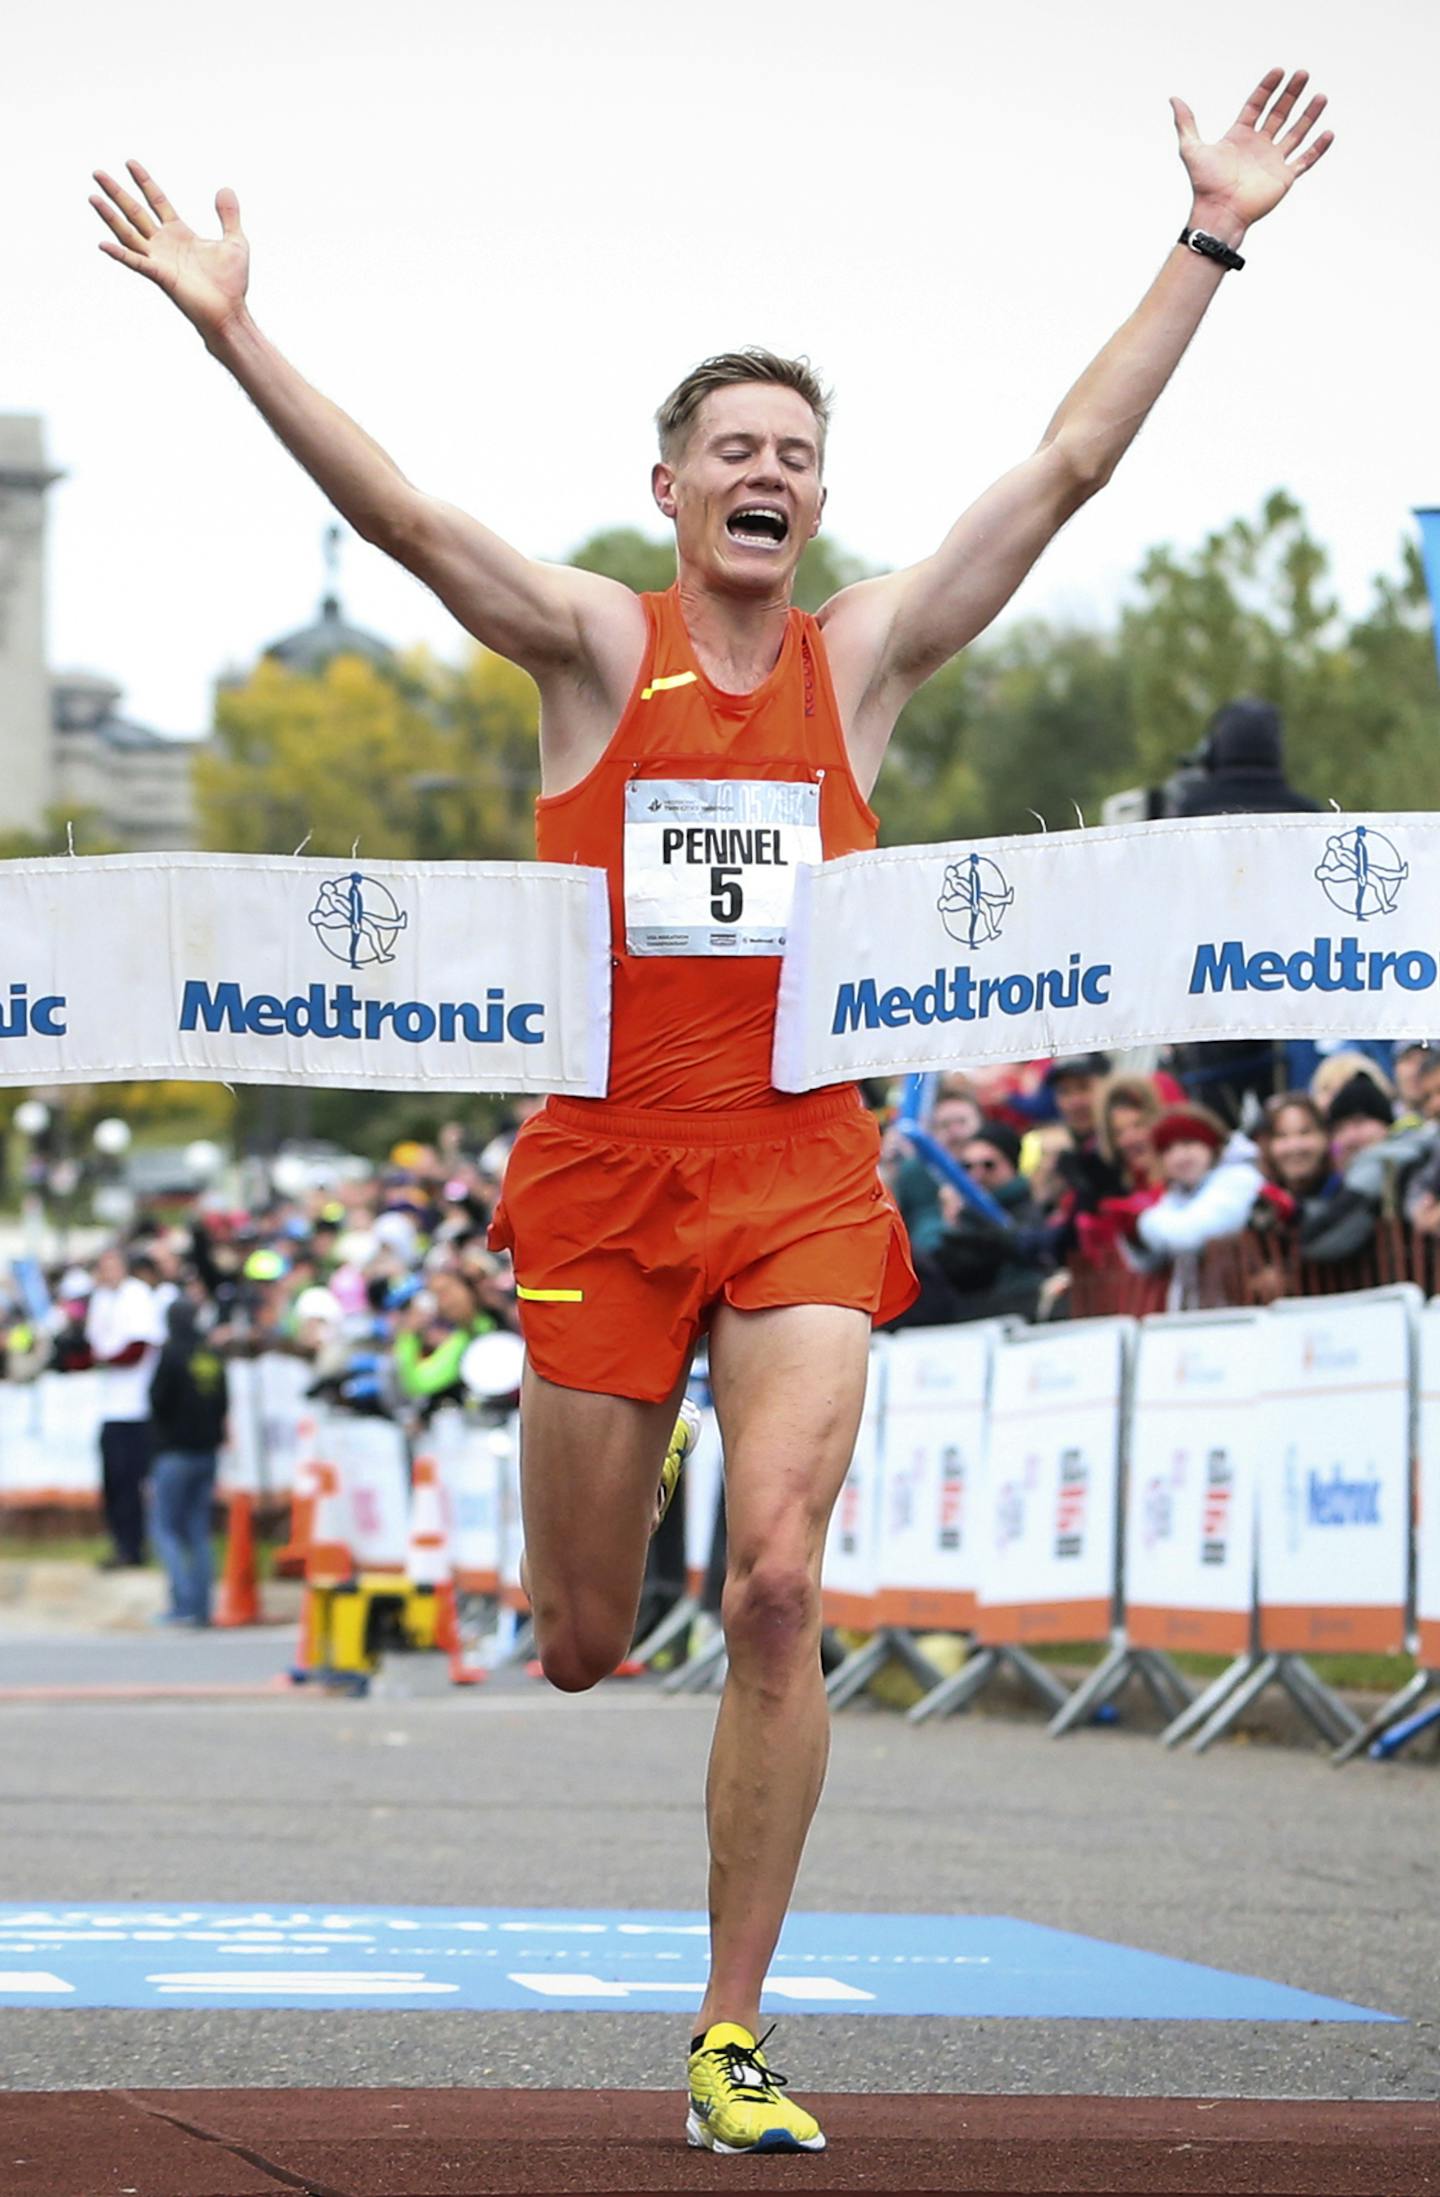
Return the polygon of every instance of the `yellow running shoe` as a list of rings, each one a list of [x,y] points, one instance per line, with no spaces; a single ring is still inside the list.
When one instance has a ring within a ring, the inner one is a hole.
[[[698,1406],[687,1397],[682,1403],[662,1468],[652,1532],[656,1531],[667,1513],[678,1485],[683,1462],[698,1440],[702,1424],[702,1417]]]
[[[708,2028],[689,2058],[689,2108],[686,2127],[688,2144],[724,2155],[769,2152],[818,2151],[825,2149],[825,2138],[814,2118],[781,2095],[787,2079],[768,2068],[760,2043],[740,2025],[722,2022]]]

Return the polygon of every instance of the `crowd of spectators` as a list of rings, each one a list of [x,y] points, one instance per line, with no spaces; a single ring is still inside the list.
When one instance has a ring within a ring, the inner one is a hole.
[[[938,1080],[926,1127],[980,1195],[978,1202],[919,1157],[893,1119],[882,1143],[882,1166],[908,1229],[922,1293],[899,1325],[929,1325],[1003,1316],[1033,1322],[1103,1309],[1185,1308],[1202,1302],[1203,1263],[1214,1246],[1243,1239],[1252,1247],[1243,1301],[1265,1302],[1295,1286],[1296,1261],[1349,1276],[1385,1218],[1421,1241],[1440,1238],[1440,1050],[1419,1042],[1313,1058],[1307,1078],[1261,1102],[1250,1093],[1227,1116],[1215,1085],[1163,1065],[1141,1072],[1094,1053]],[[172,1590],[166,1622],[203,1625],[210,1615],[210,1515],[233,1359],[275,1350],[304,1359],[308,1394],[344,1410],[393,1416],[413,1431],[444,1401],[463,1397],[462,1361],[476,1337],[517,1328],[513,1273],[486,1245],[509,1144],[528,1101],[507,1130],[473,1152],[455,1126],[431,1144],[398,1144],[380,1167],[316,1173],[309,1189],[282,1194],[270,1187],[240,1210],[213,1196],[164,1215],[148,1214],[90,1262],[32,1276],[0,1310],[9,1380],[93,1369],[99,1374],[102,1494],[114,1568],[142,1563],[148,1538],[164,1561]]]
[[[211,1520],[219,1450],[225,1440],[230,1362],[277,1350],[306,1360],[309,1395],[350,1411],[391,1416],[415,1428],[443,1402],[464,1396],[461,1361],[475,1338],[517,1325],[510,1265],[487,1250],[487,1231],[522,1102],[510,1127],[471,1153],[459,1128],[448,1127],[433,1146],[406,1142],[369,1173],[313,1167],[313,1187],[292,1196],[267,1191],[247,1210],[211,1198],[170,1213],[143,1215],[122,1241],[106,1245],[93,1260],[44,1273],[21,1261],[8,1303],[0,1291],[6,1377],[16,1381],[93,1369],[99,1384],[101,1494],[111,1548],[102,1569],[138,1567],[152,1543],[170,1579],[170,1604],[160,1622],[197,1627],[210,1622]]]
[[[1113,1309],[1182,1309],[1205,1302],[1200,1276],[1210,1247],[1244,1238],[1254,1248],[1246,1285],[1248,1302],[1274,1298],[1304,1269],[1357,1275],[1383,1219],[1400,1223],[1416,1239],[1440,1239],[1440,1049],[1418,1039],[1394,1046],[1318,1055],[1272,1048],[1265,1062],[1273,1096],[1214,1081],[1204,1057],[1138,1073],[1096,1053],[978,1075],[941,1077],[926,1127],[989,1200],[980,1208],[915,1157],[897,1128],[888,1134],[881,1161],[908,1228],[922,1295],[898,1325],[924,1325],[986,1317],[1055,1318],[1097,1304],[1096,1277],[1128,1277],[1149,1286],[1113,1296]],[[1277,1089],[1301,1063],[1310,1069],[1303,1082]]]

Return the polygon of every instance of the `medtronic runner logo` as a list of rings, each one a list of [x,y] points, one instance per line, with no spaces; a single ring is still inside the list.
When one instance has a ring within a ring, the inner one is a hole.
[[[1348,832],[1334,835],[1326,841],[1325,855],[1313,874],[1334,906],[1358,922],[1395,912],[1399,888],[1407,878],[1410,870],[1388,838],[1361,824]]]
[[[373,1043],[391,1034],[408,1045],[542,1044],[547,1007],[542,1000],[509,1001],[503,985],[488,985],[483,996],[457,1000],[365,998],[348,982],[314,983],[290,996],[244,990],[236,981],[185,981],[179,1017],[179,1030]],[[322,882],[308,920],[325,951],[354,971],[382,966],[395,961],[395,941],[409,922],[385,882],[353,871]]]
[[[1192,996],[1208,991],[1404,993],[1434,992],[1440,985],[1440,960],[1431,944],[1366,949],[1354,935],[1318,936],[1299,950],[1252,949],[1244,940],[1202,941],[1194,952],[1189,988]],[[1322,857],[1312,874],[1333,906],[1354,925],[1396,913],[1400,890],[1409,877],[1410,866],[1387,836],[1363,824],[1326,838]]]
[[[1014,891],[993,859],[973,853],[947,866],[938,908],[949,936],[972,949],[999,938],[1003,914],[1013,903]]]
[[[395,939],[408,922],[387,886],[375,878],[356,872],[322,882],[308,919],[325,950],[352,968],[383,965],[395,959]]]

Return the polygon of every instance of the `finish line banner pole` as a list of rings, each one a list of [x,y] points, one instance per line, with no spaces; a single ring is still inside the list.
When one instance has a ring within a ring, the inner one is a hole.
[[[217,854],[172,853],[0,863],[0,1085],[48,1085],[140,1079],[189,1079],[390,1090],[548,1092],[602,1097],[608,1080],[610,996],[609,923],[604,871],[563,864],[371,862]]]
[[[799,868],[782,974],[772,1074],[778,1088],[800,1091],[855,1077],[1155,1044],[1234,1038],[1410,1037],[1440,1022],[1440,818],[1422,812],[1345,817],[1332,813],[1180,820],[864,853]]]

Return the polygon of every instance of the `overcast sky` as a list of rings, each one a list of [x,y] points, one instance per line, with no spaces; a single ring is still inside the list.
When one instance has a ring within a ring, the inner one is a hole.
[[[1265,67],[1307,65],[1338,143],[1251,240],[1159,410],[1114,482],[1051,549],[1011,610],[1108,620],[1144,547],[1165,538],[1187,547],[1282,483],[1297,492],[1333,554],[1342,599],[1358,611],[1376,569],[1394,570],[1412,503],[1440,500],[1435,434],[1434,101],[1440,18],[1427,0],[1207,0],[884,0],[450,0],[254,0],[234,8],[54,0],[12,13],[6,32],[8,202],[0,410],[44,415],[49,455],[68,475],[50,498],[49,661],[113,674],[133,715],[172,732],[207,727],[213,676],[315,613],[328,507],[160,292],[99,252],[90,171],[139,157],[194,226],[216,234],[215,188],[233,186],[252,248],[251,306],[265,332],[423,487],[467,507],[530,553],[557,557],[601,524],[659,525],[648,491],[654,405],[698,356],[749,341],[810,354],[838,393],[828,470],[830,531],[850,549],[889,565],[922,556],[986,482],[1033,446],[1064,390],[1140,297],[1189,210],[1166,96],[1187,98],[1206,137],[1220,136]],[[341,572],[347,614],[396,642],[456,653],[462,637],[439,603],[363,543],[348,542]]]

